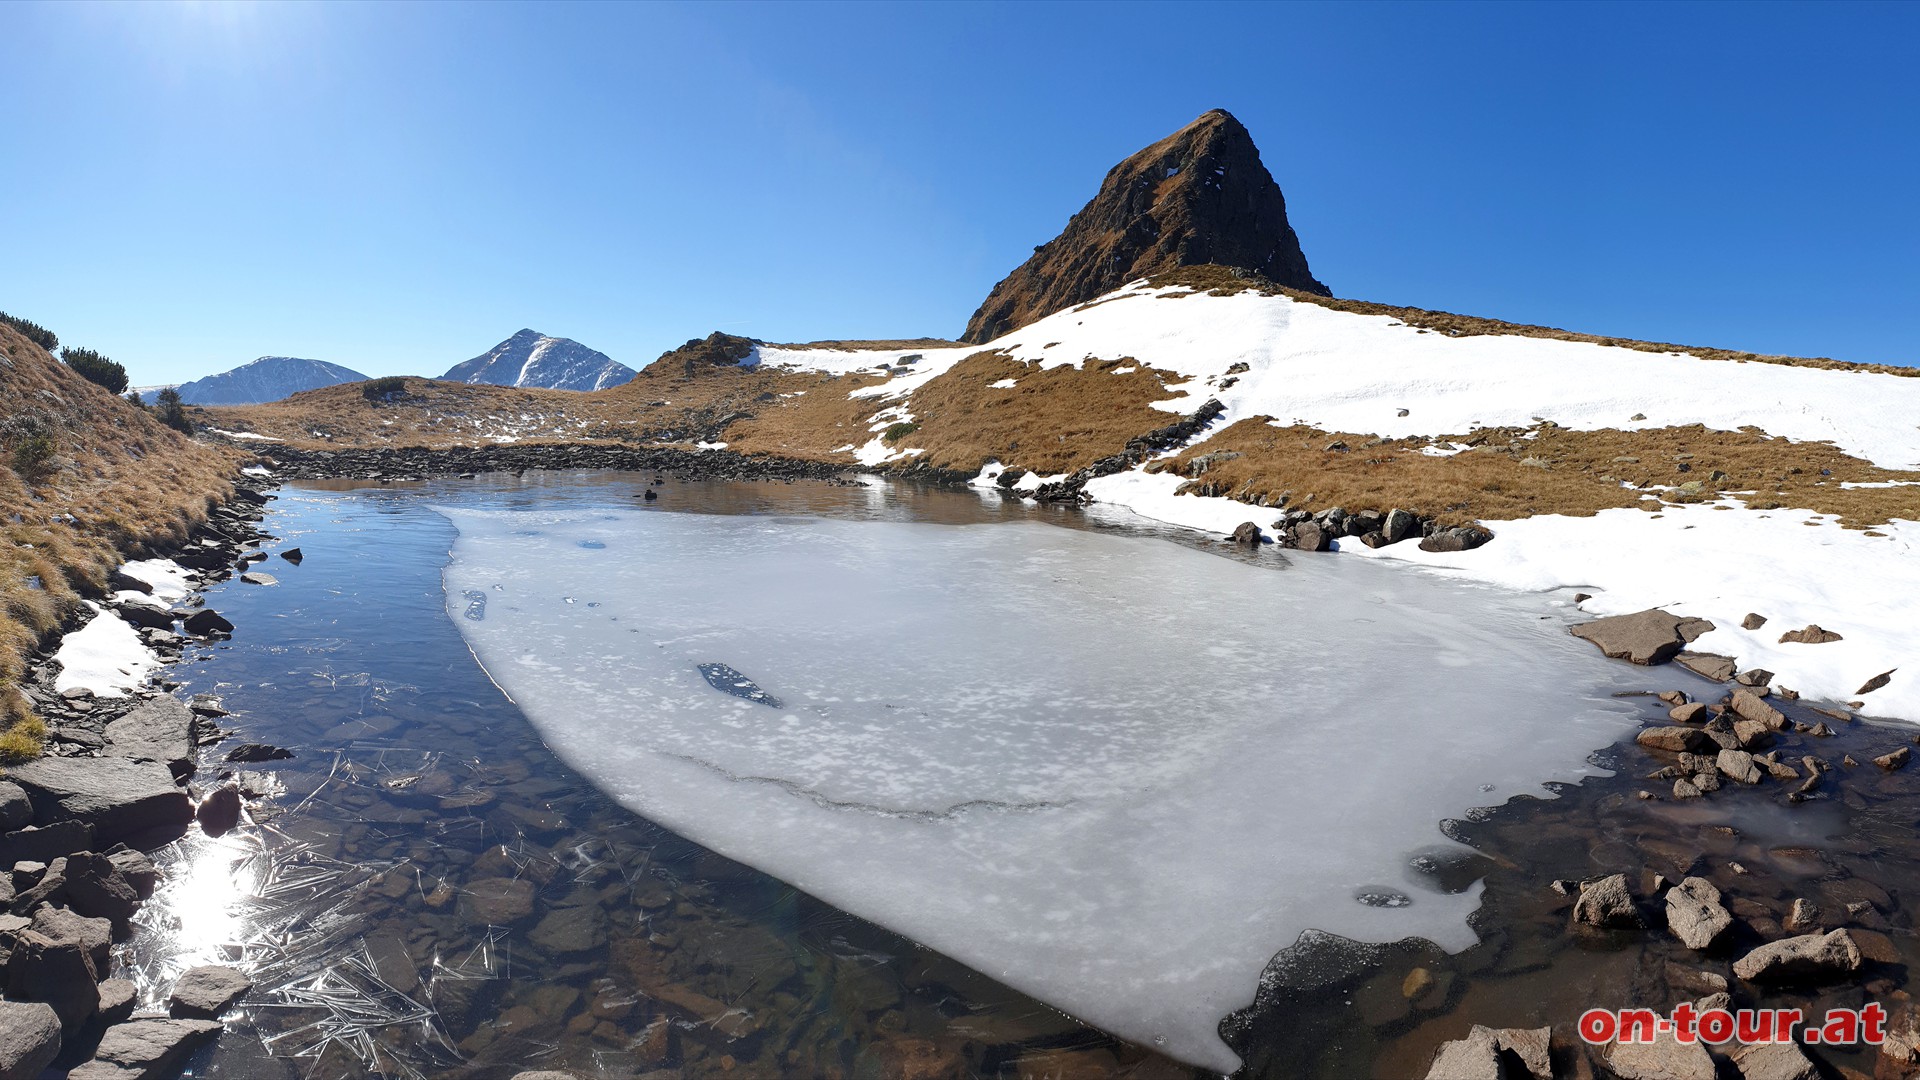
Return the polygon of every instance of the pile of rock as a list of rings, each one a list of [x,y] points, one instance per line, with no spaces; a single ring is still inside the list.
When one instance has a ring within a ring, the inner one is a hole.
[[[1309,551],[1327,551],[1335,540],[1345,537],[1356,538],[1367,547],[1378,548],[1417,538],[1421,549],[1432,552],[1464,551],[1480,547],[1492,538],[1492,533],[1478,526],[1444,527],[1432,518],[1422,518],[1410,511],[1398,508],[1387,511],[1349,511],[1342,507],[1333,507],[1314,513],[1301,509],[1285,510],[1272,526],[1282,546]]]
[[[189,797],[166,763],[145,758],[105,757],[97,759],[39,759],[12,768],[0,786],[0,862],[11,870],[0,878],[0,991],[0,1077],[36,1076],[66,1051],[76,1080],[156,1076],[177,1067],[193,1049],[222,1030],[216,1018],[251,988],[244,976],[225,968],[196,969],[178,980],[168,1016],[135,1018],[136,987],[110,973],[112,943],[129,937],[137,908],[155,892],[160,874],[141,849],[164,844],[184,831],[194,812]]]
[[[398,481],[467,476],[488,472],[516,473],[527,470],[579,470],[666,471],[687,479],[751,480],[833,480],[849,470],[847,464],[742,454],[724,450],[695,450],[678,447],[646,447],[609,444],[547,444],[433,448],[420,447],[314,450],[277,446],[264,453],[279,474],[287,478],[314,479],[339,478]]]

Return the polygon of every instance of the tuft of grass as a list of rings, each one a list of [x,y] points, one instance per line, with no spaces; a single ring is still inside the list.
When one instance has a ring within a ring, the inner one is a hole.
[[[0,733],[0,764],[15,764],[35,758],[43,752],[48,733],[44,721],[36,715],[27,715],[16,720],[10,728]]]

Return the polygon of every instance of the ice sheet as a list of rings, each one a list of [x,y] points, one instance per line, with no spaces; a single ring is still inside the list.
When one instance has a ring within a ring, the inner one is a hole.
[[[1251,1000],[1263,965],[1308,927],[1374,941],[1418,935],[1455,949],[1469,945],[1477,888],[1447,896],[1413,884],[1406,856],[1441,840],[1440,820],[1586,771],[1585,757],[1633,725],[1631,708],[1604,696],[1628,677],[1540,614],[1537,599],[1352,560],[1306,560],[1281,573],[1157,540],[1031,524],[965,526],[681,514],[446,510],[460,532],[445,576],[449,615],[492,676],[573,766],[632,809],[833,903],[926,943],[1084,1019],[1197,1064],[1229,1071],[1237,1060],[1216,1035],[1220,1018]],[[715,689],[700,665],[723,665],[782,707]],[[1355,895],[1384,887],[1412,897],[1407,906],[1365,907]]]

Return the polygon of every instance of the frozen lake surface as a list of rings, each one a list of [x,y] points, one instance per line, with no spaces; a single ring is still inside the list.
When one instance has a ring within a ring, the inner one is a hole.
[[[1266,962],[1310,928],[1375,942],[1419,935],[1454,950],[1470,945],[1478,887],[1443,894],[1409,866],[1410,855],[1443,843],[1442,820],[1587,773],[1586,756],[1638,724],[1632,707],[1607,696],[1640,683],[1570,636],[1547,598],[1468,585],[1349,558],[1296,556],[1283,572],[1152,538],[1020,522],[956,525],[817,517],[606,511],[577,507],[443,511],[459,531],[445,576],[447,611],[482,664],[567,762],[632,810],[841,907],[916,939],[1084,1020],[1193,1063],[1230,1071],[1238,1060],[1216,1034],[1222,1016],[1249,1003]]]

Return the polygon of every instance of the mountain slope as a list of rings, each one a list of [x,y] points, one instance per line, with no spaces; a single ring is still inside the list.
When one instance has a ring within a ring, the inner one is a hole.
[[[1250,271],[1281,285],[1323,295],[1330,291],[1313,276],[1287,217],[1285,200],[1245,128],[1227,112],[1215,109],[1164,139],[1128,157],[1110,171],[1096,196],[1072,218],[1064,231],[996,285],[969,322],[962,342],[983,343],[1062,309],[1087,302],[1137,279],[1183,266],[1214,264]]]
[[[636,372],[599,352],[570,339],[549,337],[525,328],[479,356],[454,366],[441,377],[447,381],[482,383],[514,387],[593,391],[618,385],[631,379]]]
[[[185,403],[207,405],[255,404],[279,400],[297,392],[344,383],[365,381],[369,376],[336,364],[310,359],[276,356],[264,356],[231,370],[178,385],[177,390]]]

